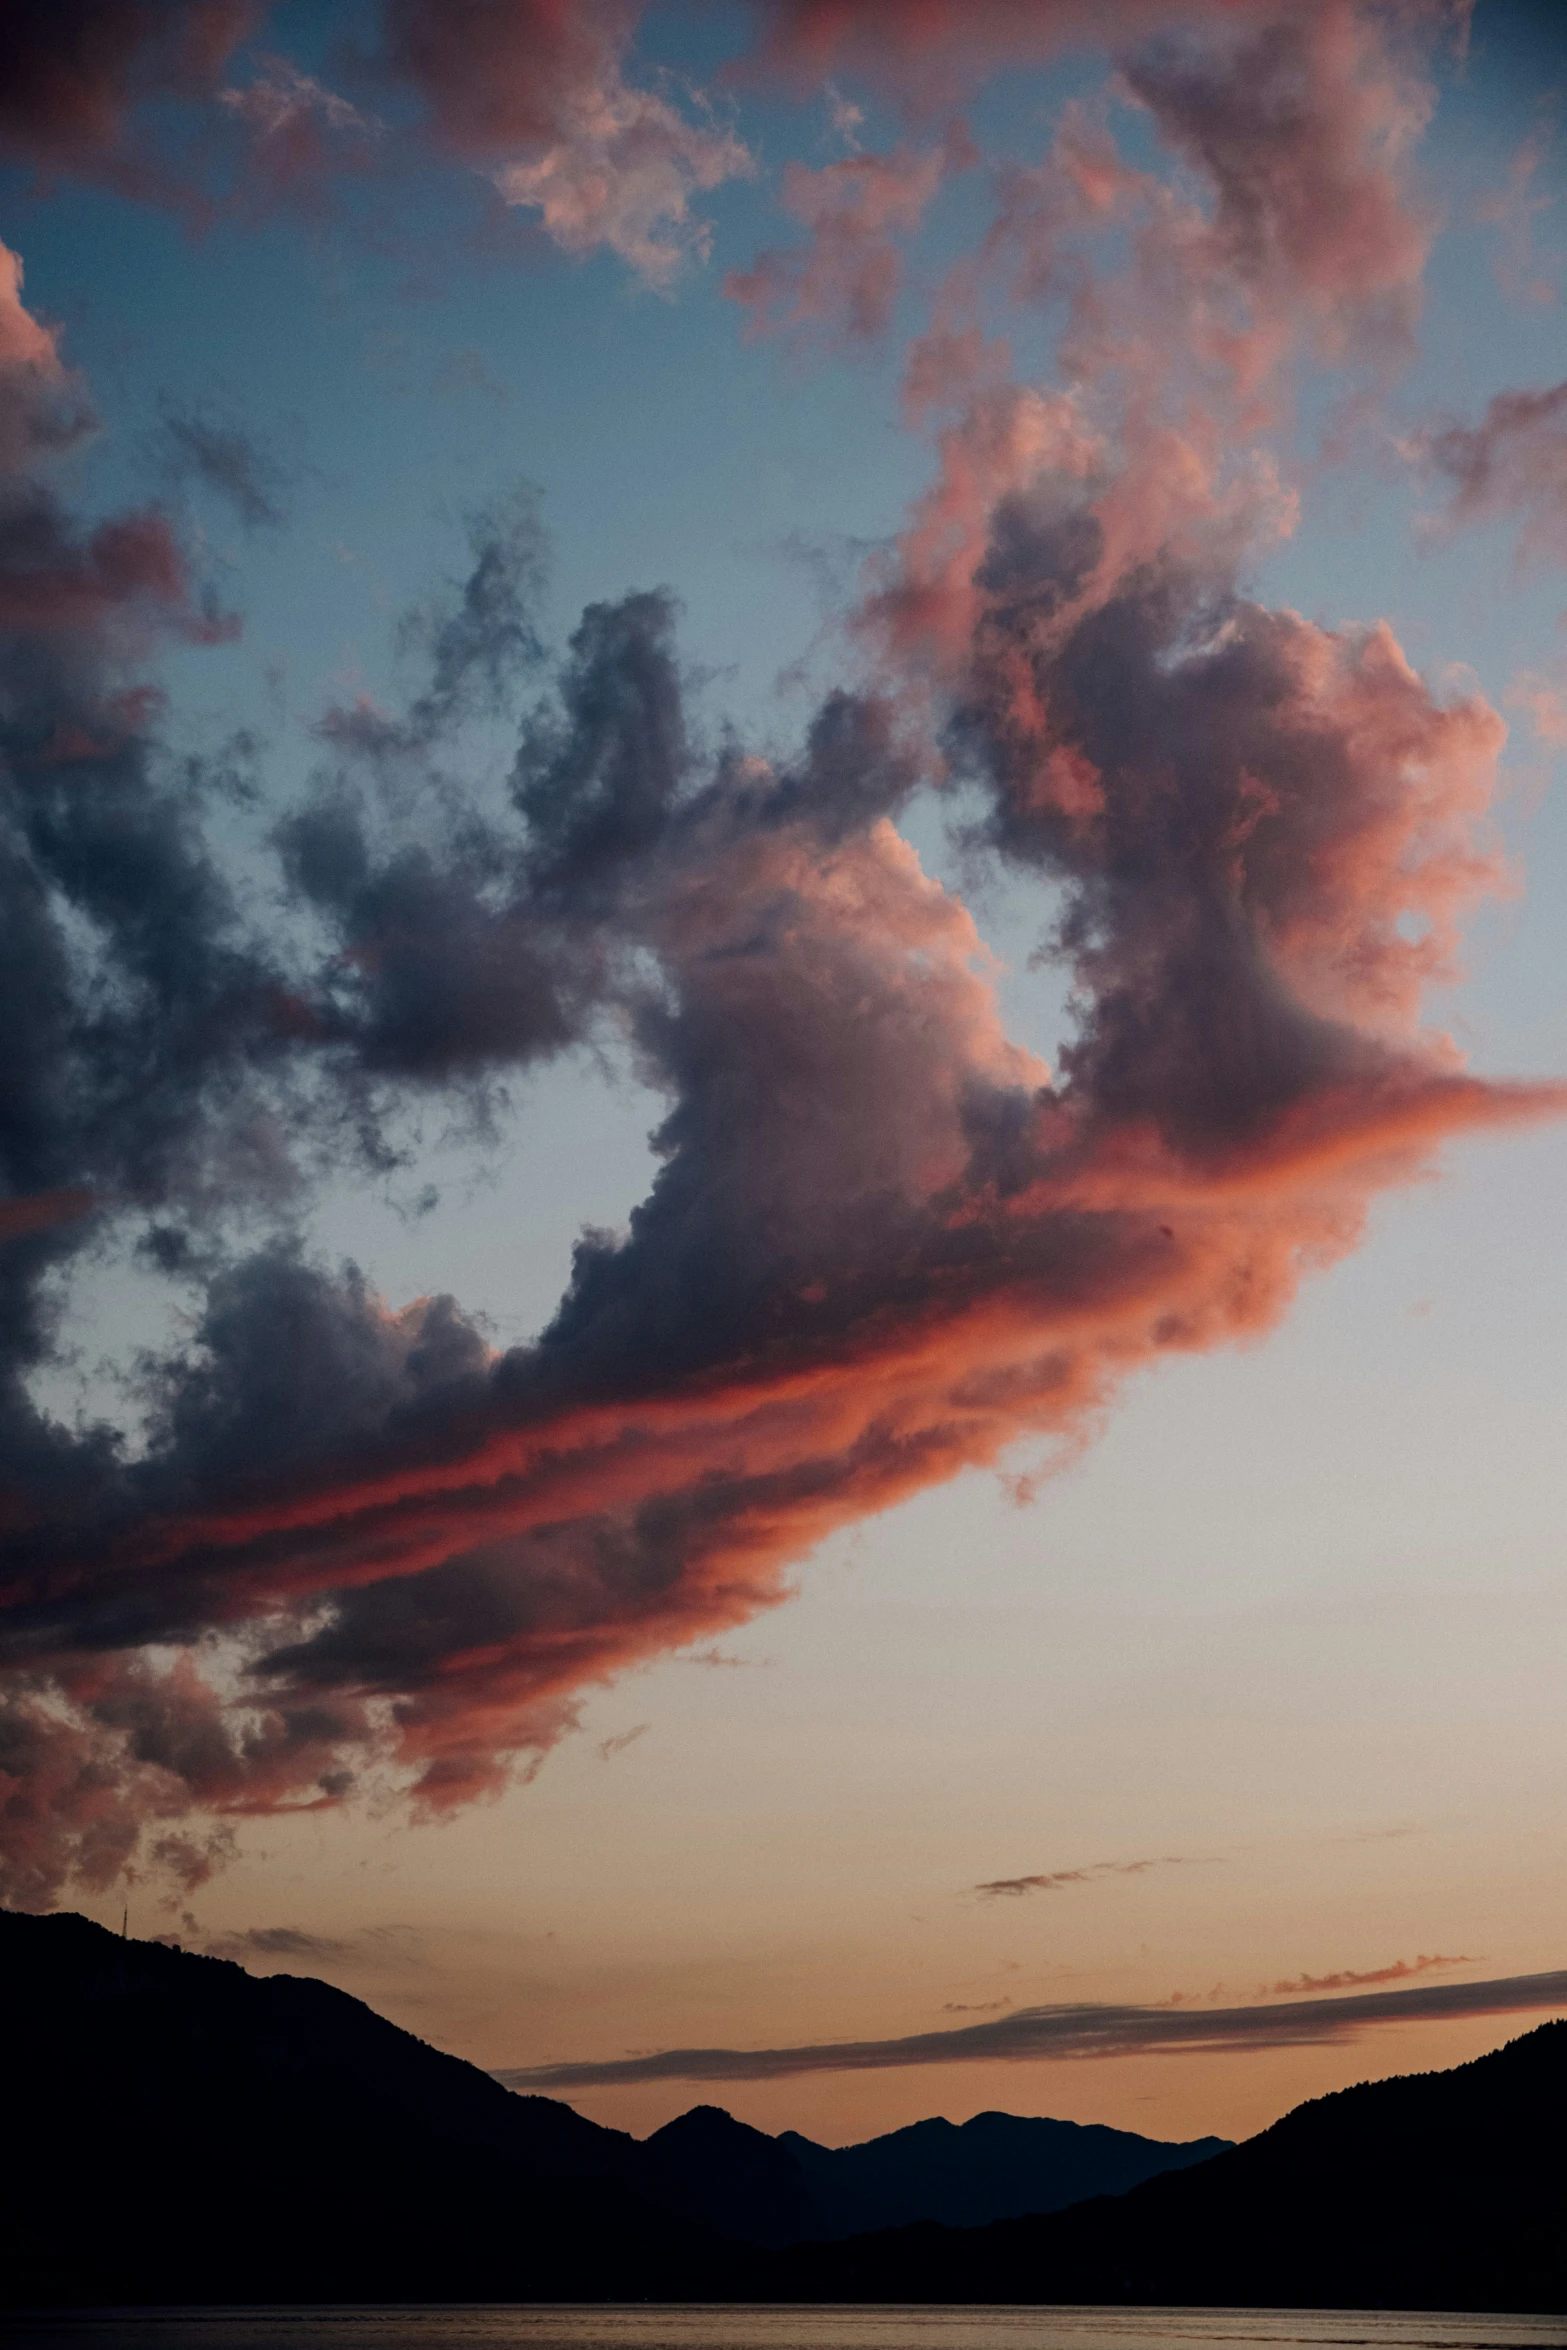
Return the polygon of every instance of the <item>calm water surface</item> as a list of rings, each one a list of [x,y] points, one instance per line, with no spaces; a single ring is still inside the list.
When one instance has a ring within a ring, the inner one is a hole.
[[[1466,2350],[1567,2350],[1567,2318],[1342,2311],[1062,2308],[542,2306],[275,2308],[105,2311],[0,2321],[9,2350],[228,2350],[1209,2350]]]

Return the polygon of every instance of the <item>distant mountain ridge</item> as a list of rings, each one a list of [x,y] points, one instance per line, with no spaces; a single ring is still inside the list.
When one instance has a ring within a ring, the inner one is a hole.
[[[753,2243],[777,2245],[804,2240],[832,2240],[927,2219],[959,2228],[1024,2214],[1054,2212],[1094,2196],[1122,2194],[1150,2177],[1210,2160],[1232,2143],[1218,2136],[1175,2144],[1105,2127],[988,2111],[960,2125],[935,2117],[860,2144],[832,2149],[791,2131],[770,2138],[712,2106],[698,2106],[652,2135],[644,2145],[658,2159],[667,2196],[690,2215]]]
[[[474,2067],[429,2047],[342,1992],[305,1977],[252,1978],[234,1963],[116,1937],[77,1916],[0,1914],[0,2013],[4,2018],[5,2129],[0,2132],[0,2299],[16,2304],[684,2297],[735,2282],[740,2248],[650,2202],[631,2181],[637,2143],[545,2098],[517,2097]]]
[[[1026,2303],[1567,2312],[1567,2022],[1555,2021],[1455,2069],[1361,2084],[1297,2107],[1269,2129],[1202,2165],[1061,2211],[961,2230],[925,2224],[829,2243],[796,2245],[760,2264],[750,2287],[760,2297],[784,2300]]]
[[[4,2017],[5,2153],[0,2156],[0,2298],[24,2301],[638,2297],[742,2293],[751,2248],[848,2235],[871,2219],[990,2217],[1114,2189],[1222,2146],[1166,2147],[1130,2134],[994,2115],[963,2126],[932,2122],[850,2149],[827,2149],[791,2132],[776,2140],[712,2107],[698,2107],[643,2141],[592,2123],[561,2102],[509,2092],[476,2067],[431,2048],[344,1993],[307,1977],[254,1978],[231,1962],[115,1936],[79,1916],[0,1913],[0,2012]],[[1010,2175],[996,2130],[1013,2134]]]
[[[752,2130],[713,2107],[698,2107],[640,2143],[542,2097],[519,2096],[317,1980],[250,1977],[232,1963],[117,1938],[80,1917],[0,1914],[5,2129],[0,2132],[0,2302],[10,2304],[620,2300],[1103,2303],[1530,2311],[1567,2310],[1567,2023],[1550,2023],[1454,2071],[1373,2082],[1301,2106],[1258,2137],[1206,2159],[1120,2134],[987,2114],[960,2128],[934,2121],[844,2150]],[[967,2228],[933,2221],[840,2237],[825,2232],[872,2208],[972,2209],[997,2192],[1053,2193],[1051,2161],[1131,2162],[1185,2158],[1127,2191]]]

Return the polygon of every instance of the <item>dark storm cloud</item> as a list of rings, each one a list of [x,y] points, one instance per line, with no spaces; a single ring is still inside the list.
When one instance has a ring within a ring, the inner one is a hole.
[[[162,520],[83,546],[46,487],[23,474],[14,493],[32,600],[4,649],[31,732],[12,726],[8,778],[19,836],[5,946],[15,965],[12,1001],[37,1007],[11,1039],[0,1131],[11,1151],[0,1277],[13,1284],[15,1536],[5,1594],[11,1681],[6,1711],[12,1887],[37,1900],[69,1865],[96,1882],[124,1864],[142,1818],[343,1799],[368,1722],[343,1681],[400,1688],[408,1735],[427,1734],[426,1795],[448,1801],[496,1780],[494,1742],[455,1734],[470,1693],[441,1687],[453,1645],[518,1649],[548,1630],[563,1659],[627,1637],[722,1525],[728,1495],[583,1514],[509,1542],[448,1545],[421,1571],[337,1595],[326,1626],[263,1647],[237,1712],[188,1663],[153,1670],[138,1649],[248,1621],[261,1585],[225,1574],[208,1547],[105,1585],[68,1563],[82,1540],[129,1538],[172,1513],[252,1506],[283,1480],[322,1490],[347,1469],[439,1463],[488,1423],[530,1413],[558,1385],[521,1354],[495,1365],[474,1324],[447,1298],[390,1313],[351,1267],[328,1273],[286,1239],[231,1262],[187,1234],[206,1203],[295,1183],[302,1155],[328,1144],[374,1152],[375,1090],[515,1068],[580,1036],[626,944],[656,938],[682,855],[699,880],[707,835],[733,848],[811,817],[831,836],[905,793],[910,779],[876,710],[838,695],[821,714],[798,768],[713,789],[688,743],[669,598],[642,594],[585,614],[558,681],[524,728],[507,812],[469,801],[444,767],[457,728],[501,715],[542,658],[532,619],[541,553],[532,502],[519,496],[475,519],[468,575],[414,616],[403,639],[425,674],[401,712],[331,712],[319,731],[330,766],[277,836],[291,896],[336,934],[316,975],[249,942],[203,829],[205,780],[172,769],[137,706],[114,703],[105,675],[156,624],[202,634],[176,541]],[[146,1260],[202,1287],[184,1345],[139,1364],[149,1446],[129,1462],[111,1431],[74,1438],[35,1412],[20,1381],[49,1348],[39,1283],[98,1203],[148,1216]],[[534,1739],[554,1734],[561,1701],[526,1665],[502,1709]],[[63,910],[88,924],[112,1016],[75,967]],[[39,414],[65,384],[46,338],[25,394]],[[640,911],[625,910],[678,825],[688,844]],[[650,1066],[672,1048],[640,981],[633,992]],[[187,1883],[208,1863],[167,1834],[156,1856]],[[290,1584],[286,1536],[259,1574]],[[12,444],[47,454],[59,436],[20,429]],[[410,796],[423,832],[397,836]]]
[[[444,862],[408,846],[372,866],[320,810],[300,812],[284,863],[299,899],[347,919],[372,982],[349,1018],[280,944],[253,935],[209,835],[211,809],[249,786],[250,745],[201,763],[173,759],[158,737],[158,698],[126,683],[166,634],[202,641],[228,632],[203,603],[168,518],[151,511],[81,527],[59,501],[49,467],[89,422],[78,386],[20,302],[20,277],[7,254],[0,320],[0,947],[8,1010],[0,1047],[0,1444],[8,1485],[4,1599],[14,1673],[0,1703],[7,1890],[47,1901],[63,1861],[101,1882],[132,1856],[143,1825],[190,1811],[342,1799],[354,1777],[337,1748],[363,1739],[363,1707],[311,1698],[231,1713],[186,1660],[159,1672],[134,1653],[160,1623],[180,1640],[228,1615],[224,1594],[199,1574],[64,1603],[76,1626],[41,1678],[22,1659],[56,1638],[60,1605],[36,1612],[29,1563],[81,1538],[226,1488],[238,1496],[279,1473],[310,1476],[388,1431],[433,1391],[463,1394],[488,1362],[488,1348],[448,1300],[390,1316],[351,1269],[329,1276],[286,1238],[230,1262],[219,1227],[237,1209],[285,1210],[320,1154],[383,1158],[372,1090],[386,1071],[417,1076],[489,1053],[516,1059],[518,1029],[556,1044],[567,1032],[547,975],[536,978],[518,906],[494,908],[490,941],[472,917],[482,889],[472,838]],[[55,1310],[49,1282],[108,1219],[141,1226],[142,1261],[199,1286],[190,1348],[138,1366],[151,1450],[134,1462],[110,1427],[71,1431],[38,1408],[28,1379],[51,1358]],[[525,600],[537,582],[537,525],[515,504],[476,522],[469,575],[422,611],[407,633],[425,678],[394,730],[397,756],[427,765],[439,740],[468,715],[493,713],[510,675],[539,657]],[[183,452],[245,505],[259,494],[252,453],[202,419],[172,418]],[[188,1886],[210,1872],[209,1840],[167,1831],[148,1847],[153,1863]]]
[[[52,462],[88,425],[80,389],[47,333],[22,308],[19,271],[8,253],[0,274],[0,963],[8,1002],[0,1061],[0,1423],[13,1496],[59,1490],[85,1509],[111,1472],[115,1443],[105,1429],[71,1440],[36,1410],[24,1382],[49,1353],[53,1323],[46,1278],[97,1229],[92,1210],[152,1212],[176,1198],[188,1218],[217,1199],[273,1194],[284,1177],[280,1109],[267,1084],[280,1042],[273,1014],[276,968],[242,922],[228,877],[207,846],[205,802],[228,789],[233,760],[177,764],[156,741],[157,698],[132,681],[159,639],[222,640],[231,626],[203,597],[167,517],[148,509],[81,525],[59,500]]]
[[[561,709],[540,711],[525,732],[514,776],[514,798],[529,826],[531,867],[541,894],[571,899],[612,888],[627,862],[658,841],[689,768],[682,690],[674,652],[674,607],[667,593],[648,593],[589,608],[574,634],[561,684]]]
[[[480,1078],[551,1056],[590,1033],[606,994],[624,992],[616,958],[645,932],[648,908],[632,904],[661,853],[677,862],[722,805],[729,828],[803,826],[832,843],[899,806],[917,774],[882,702],[834,692],[812,722],[800,762],[775,775],[732,757],[715,790],[688,738],[672,598],[660,590],[589,607],[572,636],[552,693],[527,715],[509,784],[520,829],[453,796],[440,770],[441,745],[465,716],[495,717],[543,658],[532,620],[541,557],[532,500],[521,497],[476,519],[470,575],[457,594],[405,626],[405,641],[427,655],[431,679],[399,717],[366,706],[329,713],[319,732],[336,760],[311,799],[278,829],[284,867],[296,894],[328,923],[332,947],[300,1010],[323,1049],[346,1043],[359,1071],[431,1085]],[[373,790],[402,791],[418,776],[423,837],[378,845]],[[444,844],[429,842],[431,804],[451,815]],[[658,1019],[643,1013],[641,1042],[656,1060]]]
[[[568,2090],[669,2080],[711,2082],[778,2079],[816,2072],[857,2071],[995,2060],[1057,2060],[1271,2049],[1352,2042],[1368,2029],[1389,2024],[1567,2010],[1567,1971],[1473,1983],[1269,2005],[1199,2010],[1089,2004],[1021,2009],[985,2023],[871,2041],[850,2041],[768,2050],[687,2049],[597,2063],[566,2063],[495,2070],[494,2077],[519,2092],[557,2094]]]
[[[372,1077],[401,1077],[433,1085],[550,1055],[577,1035],[576,978],[568,946],[528,902],[497,892],[494,866],[480,841],[439,859],[419,844],[406,844],[378,857],[367,838],[360,807],[347,794],[320,802],[288,819],[280,833],[285,870],[297,890],[330,924],[335,944],[306,1000],[306,1017],[324,1046],[347,1045],[356,1064]]]
[[[431,1298],[398,1318],[386,1314],[351,1267],[329,1281],[286,1243],[228,1266],[210,1282],[192,1346],[143,1368],[152,1401],[155,1448],[170,1460],[201,1464],[202,1473],[230,1492],[264,1491],[277,1476],[343,1457],[416,1412],[425,1397],[462,1389],[481,1375],[489,1356],[482,1339],[449,1298]]]
[[[483,1078],[551,1055],[587,1034],[607,980],[605,934],[623,871],[656,840],[689,768],[670,599],[650,593],[590,609],[574,634],[555,696],[536,706],[523,729],[510,786],[511,809],[481,811],[442,771],[443,748],[466,719],[500,717],[544,659],[534,620],[543,549],[532,494],[519,493],[473,519],[467,579],[403,626],[404,645],[425,658],[428,680],[398,717],[367,706],[330,712],[319,731],[336,764],[277,834],[286,872],[299,898],[317,909],[331,932],[331,949],[306,1000],[306,1014],[323,1046],[348,1045],[354,1066],[371,1076],[436,1085]],[[417,788],[419,835],[378,834],[366,788],[393,803]],[[430,817],[446,811],[445,837],[432,844]]]

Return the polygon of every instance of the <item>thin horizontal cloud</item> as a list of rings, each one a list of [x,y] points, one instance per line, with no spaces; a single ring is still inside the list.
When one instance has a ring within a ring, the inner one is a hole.
[[[1137,1876],[1158,1868],[1217,1864],[1222,1856],[1165,1856],[1146,1857],[1132,1862],[1100,1862],[1077,1868],[998,1879],[978,1884],[973,1890],[983,1897],[1017,1897],[1036,1892],[1048,1892],[1091,1883],[1108,1876]]]
[[[233,1931],[210,1938],[204,1946],[208,1954],[244,1962],[249,1959],[297,1958],[317,1961],[343,1957],[351,1952],[353,1945],[343,1939],[322,1936],[288,1926],[271,1926]]]
[[[612,1759],[645,1734],[651,1725],[644,1721],[621,1733],[611,1736],[600,1742],[597,1749],[600,1759],[606,1762]]]
[[[1291,1996],[1308,1993],[1326,1993],[1405,1980],[1430,1972],[1475,1963],[1469,1956],[1421,1955],[1413,1961],[1399,1960],[1376,1970],[1360,1972],[1345,1970],[1318,1977],[1303,1973],[1297,1978],[1259,1987],[1259,1996]]]
[[[992,2060],[1079,2059],[1231,2049],[1242,2052],[1351,2041],[1367,2028],[1398,2022],[1447,2020],[1540,2011],[1567,2013],[1567,1969],[1467,1984],[1431,1985],[1286,2004],[1197,2010],[1092,2003],[1026,2008],[982,2023],[880,2040],[849,2041],[749,2051],[716,2048],[672,2050],[629,2059],[498,2069],[492,2077],[518,2091],[553,2093],[573,2089],[673,2080],[710,2082],[775,2079],[816,2072],[860,2071]]]
[[[399,1922],[359,1927],[346,1936],[329,1936],[284,1924],[215,1931],[202,1936],[194,1918],[186,1911],[184,1923],[194,1946],[206,1955],[231,1960],[259,1974],[288,1970],[288,1962],[297,1962],[297,1971],[313,1973],[326,1968],[356,1972],[416,1968],[427,1964],[422,1936],[413,1928]]]

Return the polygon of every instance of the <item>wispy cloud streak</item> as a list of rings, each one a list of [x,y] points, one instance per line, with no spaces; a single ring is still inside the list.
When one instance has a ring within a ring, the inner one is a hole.
[[[685,2049],[626,2059],[499,2069],[493,2076],[512,2089],[547,2093],[671,2080],[709,2083],[777,2079],[806,2073],[873,2070],[993,2060],[1079,2060],[1220,2050],[1249,2051],[1352,2041],[1369,2029],[1402,2022],[1453,2020],[1531,2012],[1567,2012],[1567,1970],[1476,1983],[1202,2011],[1089,2003],[1021,2009],[984,2023],[881,2040],[837,2042],[767,2050]]]
[[[973,1889],[983,1897],[1017,1897],[1037,1892],[1048,1892],[1089,1884],[1107,1877],[1139,1876],[1158,1868],[1215,1865],[1220,1856],[1175,1856],[1165,1855],[1124,1862],[1102,1862],[1060,1871],[1030,1874],[982,1882]]]
[[[1521,558],[1567,560],[1567,382],[1538,389],[1511,389],[1493,396],[1478,424],[1448,423],[1418,441],[1415,452],[1452,487],[1449,521],[1458,524],[1517,518],[1519,525],[1518,547]]]
[[[1434,1971],[1440,1971],[1475,1963],[1466,1956],[1421,1955],[1412,1961],[1399,1960],[1383,1967],[1365,1971],[1341,1970],[1321,1976],[1313,1976],[1308,1973],[1261,1987],[1259,1995],[1278,1997],[1337,1992],[1363,1986],[1379,1985],[1402,1981]]]

